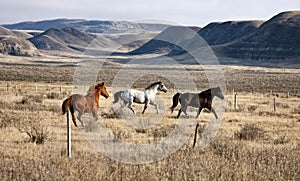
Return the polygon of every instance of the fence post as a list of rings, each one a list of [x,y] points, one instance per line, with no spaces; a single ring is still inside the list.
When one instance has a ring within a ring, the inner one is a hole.
[[[71,128],[70,121],[69,110],[67,113],[67,154],[70,159],[71,156]]]
[[[60,82],[60,84],[59,95],[62,96],[62,86]]]
[[[287,94],[287,98],[291,97],[290,96],[289,92],[291,91],[288,91]]]
[[[276,97],[274,97],[274,112],[276,112]]]
[[[7,83],[7,93],[9,90],[9,83]]]
[[[16,84],[15,88],[16,96],[20,95],[19,94],[18,91],[18,86]]]
[[[36,93],[38,88],[37,87],[37,82],[35,85],[35,89]]]
[[[269,97],[271,97],[273,93],[272,90],[270,90]]]
[[[236,112],[237,101],[236,96],[237,96],[236,91],[235,93],[233,89],[233,96],[234,108],[234,112]]]
[[[193,145],[193,149],[195,146],[197,138],[197,135],[199,124],[198,122],[195,128],[194,140]]]

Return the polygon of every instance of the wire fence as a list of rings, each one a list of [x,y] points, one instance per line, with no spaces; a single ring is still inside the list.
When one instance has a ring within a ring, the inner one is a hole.
[[[300,114],[299,97],[291,95],[288,92],[279,94],[272,91],[271,90],[265,93],[245,92],[237,92],[233,90],[227,93],[226,100],[227,103],[226,108],[226,112],[239,112],[256,113],[259,115],[267,116],[265,115],[268,114],[277,116],[277,114],[283,117],[289,117],[289,114]],[[47,98],[52,99],[54,98],[62,100],[69,95],[72,94],[73,84],[60,82],[54,83],[48,83],[38,82],[34,83],[22,82],[4,82],[0,82],[0,90],[2,96],[8,95],[17,97],[33,95],[41,95]],[[284,129],[276,130],[276,132],[296,132],[300,131],[298,130]],[[47,126],[58,127],[66,128],[66,125],[60,125],[52,124],[47,123]],[[86,86],[81,89],[86,90],[89,88]],[[39,110],[36,105],[33,109]],[[176,92],[174,89],[172,93]],[[295,140],[299,140],[296,137]]]

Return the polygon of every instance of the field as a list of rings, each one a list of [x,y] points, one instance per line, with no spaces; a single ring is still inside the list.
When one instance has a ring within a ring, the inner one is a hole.
[[[86,135],[93,134],[97,135],[95,129],[99,123],[94,121],[85,121],[85,128],[76,128],[72,123],[72,158],[67,158],[67,149],[66,116],[61,114],[61,102],[72,93],[72,77],[76,68],[76,61],[65,59],[56,62],[52,59],[37,61],[12,58],[12,60],[2,60],[0,66],[1,88],[0,107],[0,140],[1,144],[0,153],[0,180],[7,180],[216,180],[300,180],[300,103],[299,81],[300,73],[299,69],[280,69],[252,67],[222,66],[227,86],[225,110],[220,129],[205,149],[200,148],[199,141],[193,149],[194,129],[190,134],[189,140],[177,150],[164,158],[154,162],[142,164],[127,164],[116,161],[98,152],[88,140]],[[112,97],[114,90],[112,84],[115,74],[121,69],[121,65],[116,63],[106,63],[100,71],[98,81],[105,81],[111,97],[107,99],[100,97],[101,123],[114,134],[116,138],[127,142],[139,144],[156,142],[166,137],[171,133],[178,123],[176,116],[178,108],[172,115],[168,109],[171,104],[171,99],[176,90],[171,83],[166,80],[166,86],[171,87],[167,93],[159,93],[160,102],[163,118],[158,125],[151,128],[139,129],[128,126],[122,122],[112,107]],[[207,81],[200,67],[190,65],[185,67],[196,79],[198,90],[202,90],[208,87]],[[202,111],[199,121],[198,140],[202,139],[201,134],[209,123],[210,112]],[[150,106],[145,115],[141,115],[142,105],[133,105],[137,113],[136,118],[146,120],[155,114],[155,109]],[[147,86],[149,82],[157,80],[156,76],[139,78],[134,84],[135,88],[140,89]],[[191,108],[188,116],[181,116],[182,121],[191,121],[196,114],[196,110]],[[235,111],[232,92],[233,88],[237,95],[237,105]],[[276,111],[274,111],[274,97],[276,101]],[[100,140],[105,138],[94,137]],[[141,71],[135,69],[131,71]]]

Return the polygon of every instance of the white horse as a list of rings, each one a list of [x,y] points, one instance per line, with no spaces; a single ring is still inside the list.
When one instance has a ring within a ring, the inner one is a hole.
[[[144,104],[144,108],[142,112],[143,115],[148,105],[149,104],[155,106],[157,114],[158,112],[159,114],[159,110],[158,106],[155,101],[155,97],[158,91],[162,91],[166,93],[168,89],[166,87],[161,81],[153,83],[152,84],[143,90],[138,90],[130,89],[122,91],[119,91],[114,94],[114,99],[113,104],[117,103],[121,98],[123,100],[123,104],[122,107],[127,106],[135,115],[135,112],[132,107],[132,103],[135,102],[135,103]]]

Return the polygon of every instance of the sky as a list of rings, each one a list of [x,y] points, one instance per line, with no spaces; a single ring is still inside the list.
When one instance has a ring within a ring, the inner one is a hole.
[[[66,18],[75,18],[91,20],[119,20],[143,22],[166,23],[181,25],[194,26],[202,27],[211,22],[215,22],[235,20],[267,20],[280,12],[294,10],[300,10],[300,0],[186,0],[182,1],[174,0],[40,0],[1,0],[0,5],[0,24],[7,24],[25,21],[36,21],[49,19]]]

